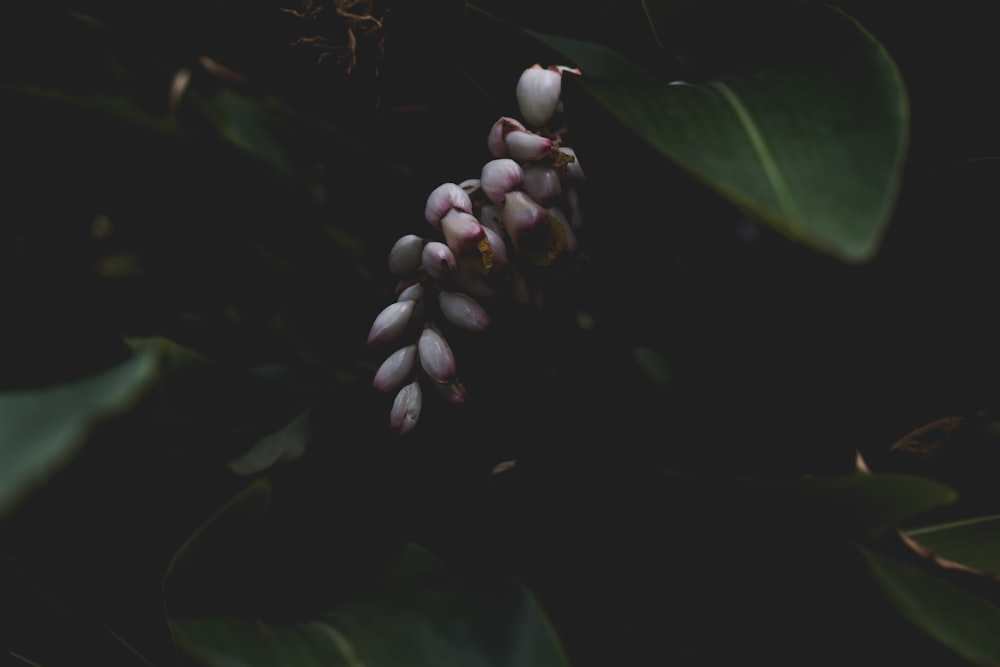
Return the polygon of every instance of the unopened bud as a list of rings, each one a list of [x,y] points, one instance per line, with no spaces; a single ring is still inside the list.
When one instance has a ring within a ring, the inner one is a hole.
[[[411,300],[398,301],[384,308],[375,319],[368,336],[367,345],[376,346],[394,340],[404,331],[414,311],[416,302]]]
[[[505,139],[509,157],[520,162],[539,160],[553,151],[553,140],[526,130],[511,131]]]
[[[408,234],[397,240],[389,254],[389,269],[395,276],[402,276],[417,270],[421,263],[421,258],[424,242],[422,238],[413,234]]]
[[[475,248],[485,235],[482,227],[472,214],[455,210],[451,210],[441,219],[441,227],[447,246],[457,255]]]
[[[517,84],[516,94],[521,114],[531,126],[542,126],[550,119],[557,109],[560,101],[562,72],[568,71],[579,75],[580,70],[564,66],[556,66],[543,69],[538,63],[523,72]]]
[[[450,272],[455,270],[456,266],[456,259],[453,253],[449,247],[443,243],[438,241],[433,241],[425,244],[422,255],[422,265],[429,275],[438,280],[443,280]]]
[[[373,386],[376,390],[387,393],[395,390],[402,386],[411,376],[415,369],[417,357],[417,346],[413,344],[399,349],[386,358],[377,370],[373,380]]]
[[[425,217],[432,226],[439,227],[441,219],[451,210],[456,209],[469,213],[472,211],[472,204],[468,193],[458,185],[454,183],[445,183],[434,189],[429,196],[425,208]]]
[[[397,434],[404,435],[415,427],[419,418],[422,406],[422,392],[419,382],[415,380],[402,388],[396,395],[390,413],[390,425]]]
[[[489,317],[484,308],[470,296],[459,292],[443,291],[439,294],[439,304],[442,315],[451,323],[465,330],[476,332],[485,331],[489,325]]]
[[[520,185],[523,179],[523,173],[519,164],[510,158],[501,158],[489,161],[483,167],[481,177],[481,187],[483,192],[492,203],[499,206],[507,193]]]
[[[454,356],[450,347],[441,334],[431,327],[426,326],[420,336],[417,345],[420,364],[429,377],[436,382],[445,383],[453,381],[455,377],[456,367]]]
[[[562,191],[561,183],[558,172],[554,168],[541,165],[528,165],[523,169],[524,175],[523,189],[536,201],[543,204],[560,195]]]

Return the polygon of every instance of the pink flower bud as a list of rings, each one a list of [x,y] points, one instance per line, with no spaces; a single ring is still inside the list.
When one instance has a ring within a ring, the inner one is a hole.
[[[499,206],[507,193],[520,185],[523,179],[523,173],[519,164],[511,159],[505,157],[487,162],[483,167],[481,177],[481,187],[484,193],[492,203]]]
[[[459,292],[443,291],[439,294],[439,304],[442,315],[451,323],[465,330],[476,332],[485,331],[489,325],[489,317],[484,308],[470,296]]]
[[[567,180],[585,180],[585,175],[574,149],[566,147],[560,147],[559,151],[561,155],[557,159],[557,163],[562,163],[562,177]]]
[[[494,271],[500,270],[509,265],[509,259],[506,245],[500,233],[493,228],[484,226],[485,239],[489,246],[492,253],[493,263],[489,270]]]
[[[407,301],[405,300],[419,301],[423,296],[423,292],[424,292],[422,284],[418,282],[408,286],[401,291],[398,296],[397,301]]]
[[[551,118],[555,111],[561,95],[561,71],[555,68],[543,68],[538,63],[523,71],[516,86],[516,95],[521,114],[531,126],[542,126]]]
[[[466,401],[467,397],[467,393],[463,384],[457,380],[446,384],[438,383],[434,383],[434,386],[448,403],[455,405],[463,405]]]
[[[448,273],[455,270],[456,266],[456,259],[453,253],[449,247],[443,243],[437,241],[433,241],[425,244],[422,255],[422,264],[427,273],[437,280],[443,280]]]
[[[457,255],[475,248],[485,235],[482,227],[472,214],[455,210],[451,210],[441,219],[441,227],[447,246]]]
[[[422,404],[422,392],[419,382],[415,380],[401,389],[396,395],[390,413],[390,425],[397,434],[404,435],[413,429],[416,425],[420,415]]]
[[[416,302],[411,300],[398,301],[384,308],[375,319],[368,336],[367,345],[376,346],[394,340],[404,331],[414,311]]]
[[[528,161],[539,160],[550,153],[554,144],[552,140],[529,131],[520,130],[510,132],[505,139],[509,157],[518,161]]]
[[[524,175],[523,190],[539,203],[545,203],[561,194],[562,190],[561,183],[557,170],[551,167],[539,165],[528,165],[523,169]]]
[[[413,234],[408,234],[398,239],[389,253],[389,269],[395,276],[402,276],[417,270],[421,263],[421,259],[424,242],[422,238]]]
[[[472,209],[471,200],[468,193],[455,183],[445,183],[434,189],[429,196],[425,208],[425,217],[432,226],[438,227],[445,214],[454,209],[471,213]]]
[[[551,264],[566,247],[566,234],[563,225],[524,192],[516,191],[508,194],[505,204],[501,211],[502,221],[518,253],[537,266],[545,266]]]
[[[525,192],[513,191],[508,194],[503,206],[500,211],[502,222],[516,249],[519,245],[520,237],[525,233],[535,229],[542,225],[547,218],[547,212]]]
[[[428,326],[422,331],[417,344],[420,364],[429,377],[436,382],[445,383],[453,381],[455,377],[456,367],[454,356],[450,347],[440,333]]]
[[[487,142],[489,151],[494,157],[501,158],[509,157],[506,142],[506,137],[512,131],[517,129],[521,130],[525,129],[524,125],[515,119],[508,117],[501,117],[491,128]]]
[[[387,393],[396,390],[408,380],[415,370],[417,357],[417,346],[413,344],[399,349],[387,357],[377,370],[373,380],[373,388],[379,391]]]
[[[480,189],[480,180],[477,178],[473,178],[471,179],[467,179],[458,184],[461,189],[471,196],[474,192]]]

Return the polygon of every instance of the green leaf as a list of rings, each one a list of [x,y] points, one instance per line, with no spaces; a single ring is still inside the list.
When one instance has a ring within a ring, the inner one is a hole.
[[[930,550],[938,556],[995,576],[1000,576],[1000,514],[972,518],[941,524],[910,529],[905,531],[908,536]]]
[[[72,382],[31,390],[0,393],[0,517],[10,513],[27,494],[68,463],[79,451],[95,428],[104,422],[128,410],[141,396],[156,378],[161,354],[160,346],[152,344],[139,347],[132,358],[106,371]]]
[[[408,544],[368,586],[351,586],[352,592],[316,611],[312,606],[293,621],[276,621],[232,612],[232,599],[220,603],[230,611],[219,615],[185,612],[183,596],[203,595],[207,577],[215,578],[202,567],[207,560],[230,570],[240,533],[255,533],[250,539],[260,539],[254,523],[270,499],[270,484],[260,479],[220,510],[189,539],[173,559],[164,580],[170,630],[179,649],[197,664],[212,666],[241,664],[247,666],[294,665],[298,666],[435,667],[442,665],[476,665],[503,667],[566,667],[566,658],[546,618],[529,592],[516,581],[507,580],[498,584],[466,586],[450,575],[441,562],[418,546]],[[243,588],[258,589],[269,575],[283,575],[251,568],[245,574],[256,578],[244,581]]]
[[[769,61],[755,68],[723,74],[693,86],[596,77],[584,70],[584,77],[567,77],[567,87],[578,85],[644,141],[752,215],[792,239],[849,262],[865,262],[876,253],[895,206],[908,139],[908,105],[903,81],[892,59],[880,43],[857,22],[839,10],[814,8],[821,13],[815,43],[802,48],[803,35],[778,63]],[[548,38],[548,43],[573,59],[577,52],[562,38]],[[801,31],[815,26],[806,22]]]
[[[978,665],[1000,665],[1000,609],[989,601],[967,592],[915,566],[862,546],[856,545],[867,561],[878,583],[902,614],[922,630],[966,659]]]

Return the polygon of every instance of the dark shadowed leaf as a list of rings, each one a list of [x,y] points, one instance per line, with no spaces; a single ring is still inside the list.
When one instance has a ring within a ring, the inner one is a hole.
[[[806,521],[825,530],[853,534],[875,533],[895,526],[900,522],[941,506],[954,503],[958,496],[952,489],[938,482],[914,476],[890,473],[860,474],[794,479],[722,478],[712,480],[668,472],[667,478],[691,488],[693,493],[704,494],[705,502],[721,503],[733,507],[731,511],[769,517],[773,521]]]
[[[548,621],[529,592],[515,580],[467,587],[450,575],[441,562],[416,545],[407,545],[369,585],[330,602],[325,611],[305,611],[294,621],[278,621],[232,614],[203,615],[184,613],[184,597],[198,596],[203,589],[204,562],[226,561],[233,556],[235,536],[254,532],[255,521],[270,499],[270,484],[258,480],[206,522],[178,552],[163,579],[171,631],[178,648],[198,665],[217,666],[238,664],[250,666],[293,665],[299,666],[434,667],[451,664],[508,667],[566,667],[566,659]],[[258,586],[274,572],[249,570],[258,579],[242,582],[245,587]]]
[[[1000,576],[1000,514],[966,519],[947,523],[916,528],[905,530],[906,535],[913,539],[936,555],[943,558],[995,576]]]
[[[795,19],[802,12],[817,12],[791,31],[797,33],[793,47],[778,61],[762,61],[759,66],[722,73],[690,86],[593,75],[569,79],[569,86],[578,85],[645,142],[748,212],[790,238],[850,262],[866,261],[876,253],[895,205],[908,138],[908,106],[904,85],[895,64],[880,43],[852,18],[835,9],[799,8],[790,5],[788,18]],[[591,48],[560,37],[537,36],[572,60],[589,57]]]
[[[36,389],[0,393],[0,517],[11,512],[25,495],[68,463],[86,442],[93,430],[103,422],[129,409],[156,378],[161,354],[160,345],[146,344],[137,348],[132,358],[101,373],[72,382]]]
[[[877,581],[894,604],[908,619],[925,632],[974,664],[988,666],[1000,665],[1000,610],[990,601],[967,592],[913,565],[871,549],[857,545],[870,567]]]

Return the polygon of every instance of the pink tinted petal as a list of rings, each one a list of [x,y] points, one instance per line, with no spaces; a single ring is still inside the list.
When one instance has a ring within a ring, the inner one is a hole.
[[[456,209],[471,213],[472,207],[471,200],[468,193],[455,183],[444,183],[433,190],[429,196],[425,208],[425,219],[433,226],[438,227],[441,219],[449,210]]]
[[[440,333],[430,327],[425,327],[417,343],[419,359],[421,365],[430,378],[437,382],[446,383],[451,381],[455,378],[456,366],[454,356],[450,347]]]
[[[551,217],[553,218],[562,226],[565,238],[564,250],[570,253],[575,253],[577,249],[577,242],[575,234],[569,220],[562,210],[556,207],[550,207],[547,210]]]
[[[455,405],[462,405],[466,402],[467,396],[466,389],[462,383],[457,380],[450,383],[434,383],[434,386],[448,403]]]
[[[482,227],[474,216],[469,213],[453,210],[445,215],[441,221],[441,229],[448,247],[457,255],[475,248],[485,235]]]
[[[412,375],[416,367],[417,353],[416,345],[409,345],[398,350],[385,359],[376,372],[373,381],[373,388],[379,391],[388,393],[401,387]]]
[[[507,158],[502,158],[489,161],[483,167],[481,175],[481,187],[484,193],[493,204],[498,205],[502,202],[506,193],[519,186],[523,179],[523,171],[516,161]]]
[[[390,425],[397,434],[404,435],[412,430],[416,425],[419,418],[422,406],[422,392],[418,381],[414,381],[402,388],[396,395],[390,413]]]
[[[551,151],[553,143],[550,139],[528,131],[511,131],[506,138],[506,146],[510,158],[519,161],[527,161],[538,160],[544,157]]]
[[[560,195],[562,191],[561,182],[557,170],[551,167],[539,165],[529,165],[524,168],[524,175],[523,190],[539,203],[544,203]]]
[[[438,280],[442,280],[445,276],[456,268],[456,259],[453,253],[449,247],[443,243],[436,241],[427,243],[424,247],[422,257],[422,265],[429,275]]]
[[[486,240],[493,254],[494,265],[493,270],[501,269],[509,264],[509,258],[506,244],[499,232],[490,227],[483,226]]]
[[[391,304],[382,310],[375,319],[368,336],[367,345],[372,346],[380,345],[395,339],[404,331],[414,310],[416,301],[408,300]]]
[[[490,320],[488,315],[483,307],[471,297],[463,293],[447,291],[442,291],[439,296],[439,304],[442,315],[450,322],[456,326],[469,331],[478,332],[484,331],[488,328]]]
[[[421,263],[421,258],[424,242],[422,238],[413,234],[408,234],[397,240],[389,254],[389,266],[391,273],[397,276],[402,276],[417,270]]]
[[[520,237],[524,232],[535,229],[543,223],[547,217],[547,212],[525,192],[515,191],[508,194],[505,203],[501,210],[501,222],[514,243],[516,247]]]

